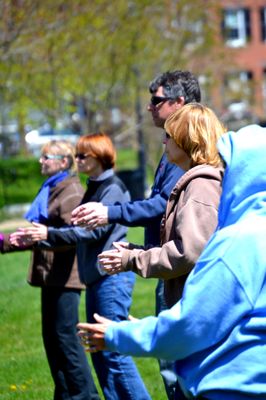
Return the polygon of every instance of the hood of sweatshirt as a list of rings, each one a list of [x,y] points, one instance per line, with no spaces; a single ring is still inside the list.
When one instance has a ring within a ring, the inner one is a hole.
[[[249,125],[236,132],[229,132],[220,138],[218,144],[218,148],[221,155],[226,164],[225,169],[222,186],[222,195],[219,209],[218,226],[220,228],[228,226],[242,219],[247,215],[257,214],[265,210],[266,192],[266,129],[256,125]]]
[[[179,179],[176,184],[172,191],[172,194],[170,195],[169,199],[185,187],[193,180],[200,177],[214,180],[221,181],[223,174],[223,168],[221,167],[214,167],[210,165],[206,164],[202,164],[194,167],[185,172]]]

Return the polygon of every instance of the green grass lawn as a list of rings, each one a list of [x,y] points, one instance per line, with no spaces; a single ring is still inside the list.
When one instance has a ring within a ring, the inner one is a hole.
[[[25,252],[2,255],[0,253],[0,316],[1,320],[0,339],[1,348],[0,353],[0,400],[53,400],[53,383],[51,378],[42,343],[40,321],[40,289],[30,287],[26,282],[30,253]],[[154,314],[154,292],[157,280],[145,280],[138,277],[135,288],[131,312],[136,318]],[[153,400],[166,400],[163,384],[159,372],[157,360],[140,358],[134,359]],[[143,232],[139,227],[129,230],[128,240],[142,244]],[[84,296],[83,294],[80,309],[80,320],[85,320]]]

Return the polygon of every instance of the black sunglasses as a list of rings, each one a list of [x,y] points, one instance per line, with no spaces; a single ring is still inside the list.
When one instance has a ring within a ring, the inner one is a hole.
[[[152,104],[154,106],[158,105],[160,103],[165,102],[169,100],[174,100],[170,97],[166,97],[156,96],[152,96],[150,100],[150,104]]]
[[[87,158],[89,155],[90,157],[90,154],[78,153],[76,155],[75,153],[75,158],[77,158],[81,160],[83,160]]]

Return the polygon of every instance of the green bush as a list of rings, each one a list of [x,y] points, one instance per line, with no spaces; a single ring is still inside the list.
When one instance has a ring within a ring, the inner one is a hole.
[[[40,173],[40,165],[38,159],[32,157],[24,158],[18,157],[8,159],[0,160],[0,210],[3,206],[8,205],[30,203],[37,193],[45,178]],[[129,149],[122,149],[118,151],[117,168],[118,170],[123,169],[133,169],[137,167],[137,155],[136,151]],[[84,185],[86,181],[86,177],[81,174],[81,180]]]
[[[40,173],[40,167],[38,161],[34,158],[9,158],[11,159],[0,160],[0,185],[1,183],[0,207],[7,205],[31,202],[43,181],[43,178]]]

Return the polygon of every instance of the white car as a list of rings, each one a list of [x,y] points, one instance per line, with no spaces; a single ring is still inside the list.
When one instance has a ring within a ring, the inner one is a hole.
[[[29,131],[25,136],[25,140],[27,145],[28,150],[35,156],[38,157],[40,156],[42,146],[46,143],[52,140],[66,140],[70,142],[75,145],[81,134],[74,132],[67,128],[63,129],[54,129],[49,126],[45,126],[39,129]]]

